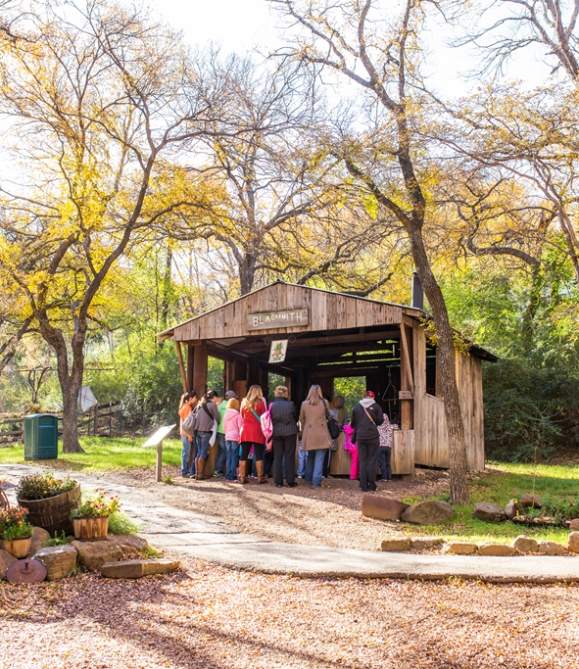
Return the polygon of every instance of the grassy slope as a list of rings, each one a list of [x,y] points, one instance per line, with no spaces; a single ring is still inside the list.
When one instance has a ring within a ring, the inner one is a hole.
[[[425,534],[434,534],[451,539],[467,539],[471,541],[491,541],[507,543],[520,534],[524,534],[545,540],[551,540],[566,543],[568,532],[565,528],[529,528],[509,522],[498,523],[484,522],[472,517],[472,509],[477,502],[494,502],[503,506],[511,499],[533,491],[541,497],[553,500],[568,499],[576,499],[579,493],[579,465],[541,465],[489,462],[487,472],[473,481],[470,490],[470,504],[456,507],[454,520],[446,524],[422,528]],[[408,528],[408,534],[416,534],[416,528]]]
[[[156,449],[142,448],[145,438],[130,438],[82,437],[81,444],[86,453],[62,453],[59,443],[59,457],[58,461],[48,460],[41,461],[42,464],[60,469],[65,469],[89,471],[103,471],[115,469],[126,469],[138,467],[154,467],[156,459]],[[166,439],[163,443],[163,464],[179,465],[180,461],[181,445],[178,439]],[[0,448],[0,464],[25,462],[22,444],[8,447]]]
[[[472,517],[472,509],[477,502],[488,501],[504,505],[509,499],[534,490],[539,495],[553,499],[576,498],[579,493],[579,465],[531,465],[492,462],[488,464],[489,470],[472,482],[470,504],[457,507],[454,520],[448,524],[424,527],[410,526],[404,530],[411,534],[427,533],[454,539],[466,539],[474,541],[490,541],[509,542],[515,537],[523,533],[545,539],[566,542],[567,533],[566,529],[532,529],[509,523],[491,523],[480,521]],[[42,461],[47,465],[62,469],[90,471],[101,471],[139,467],[154,467],[156,455],[155,450],[142,448],[144,438],[127,438],[83,437],[81,442],[86,454],[59,454],[59,461]],[[180,465],[180,442],[176,439],[164,440],[163,463]],[[0,448],[0,463],[24,463],[22,444],[11,447]]]

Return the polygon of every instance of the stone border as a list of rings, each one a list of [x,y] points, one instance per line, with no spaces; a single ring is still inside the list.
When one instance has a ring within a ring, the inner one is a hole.
[[[567,546],[551,541],[539,541],[525,535],[521,535],[514,540],[512,544],[459,542],[446,542],[440,537],[405,537],[397,536],[387,537],[382,540],[380,548],[383,552],[423,551],[443,547],[446,554],[466,556],[477,555],[484,556],[511,557],[528,555],[541,556],[579,556],[579,531],[570,532]]]

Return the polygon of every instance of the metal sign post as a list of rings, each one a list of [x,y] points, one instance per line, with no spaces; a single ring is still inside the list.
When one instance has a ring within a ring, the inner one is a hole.
[[[156,469],[156,481],[161,483],[162,477],[162,457],[163,441],[171,432],[176,427],[176,423],[172,425],[164,426],[159,428],[151,435],[143,445],[144,448],[157,448]]]

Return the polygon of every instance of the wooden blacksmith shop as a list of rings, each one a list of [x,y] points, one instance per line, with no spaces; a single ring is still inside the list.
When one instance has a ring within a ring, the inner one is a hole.
[[[224,389],[232,388],[242,397],[251,384],[259,383],[268,396],[268,377],[270,372],[283,377],[297,406],[304,399],[311,384],[319,383],[328,399],[334,396],[334,379],[345,377],[365,377],[366,387],[371,388],[392,422],[400,427],[394,432],[393,474],[413,474],[415,466],[448,467],[449,453],[443,400],[438,396],[436,348],[427,341],[421,291],[415,280],[412,306],[400,305],[278,281],[164,331],[159,337],[175,341],[184,389],[202,392],[207,388],[208,356],[224,360]],[[483,416],[482,360],[496,361],[494,355],[471,344],[467,351],[456,349],[456,368],[467,443],[469,468],[473,471],[483,470],[485,462]],[[347,469],[338,457],[330,473],[345,474]]]

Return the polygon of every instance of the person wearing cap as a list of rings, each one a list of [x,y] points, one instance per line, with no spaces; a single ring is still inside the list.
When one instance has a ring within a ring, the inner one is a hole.
[[[379,433],[378,428],[384,421],[383,410],[375,400],[375,393],[369,389],[364,397],[355,405],[352,412],[351,425],[354,431],[352,441],[357,445],[359,458],[359,482],[362,492],[376,491],[376,472],[379,443]]]

